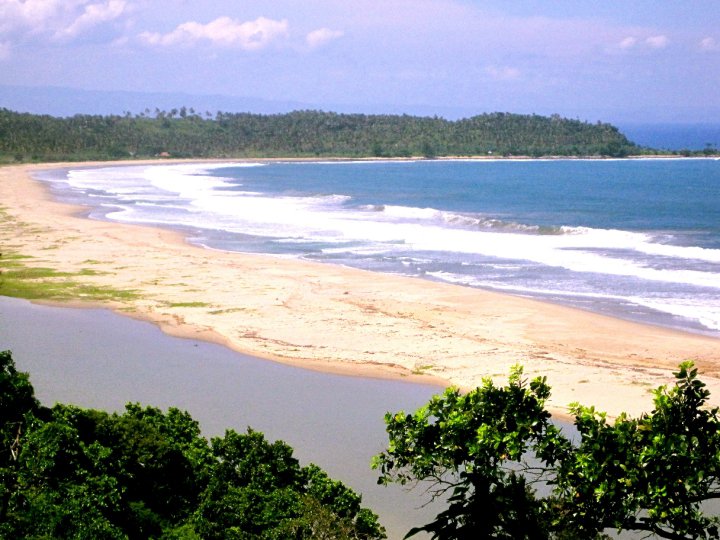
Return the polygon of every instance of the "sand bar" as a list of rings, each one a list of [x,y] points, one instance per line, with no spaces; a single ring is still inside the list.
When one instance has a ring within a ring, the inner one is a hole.
[[[545,375],[554,390],[549,407],[560,415],[575,400],[615,415],[622,411],[635,415],[652,407],[650,390],[672,381],[672,372],[684,359],[694,359],[711,391],[713,404],[720,404],[720,339],[623,321],[562,306],[470,288],[298,260],[217,251],[191,246],[176,231],[90,220],[81,216],[82,209],[53,201],[45,186],[31,177],[34,171],[63,164],[0,167],[0,208],[5,213],[0,228],[0,251],[10,251],[33,257],[25,264],[76,273],[86,268],[94,273],[81,278],[90,284],[137,291],[137,297],[106,306],[122,313],[156,322],[169,334],[215,341],[251,355],[315,369],[363,375],[437,380],[470,389],[488,375],[502,382],[513,364],[522,363],[528,376]]]

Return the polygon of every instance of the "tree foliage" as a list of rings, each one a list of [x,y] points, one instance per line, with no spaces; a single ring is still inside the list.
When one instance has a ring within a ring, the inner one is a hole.
[[[0,353],[0,526],[0,538],[38,538],[116,539],[137,538],[190,539],[208,538],[279,539],[323,538],[372,540],[386,537],[376,515],[360,506],[361,497],[314,465],[301,466],[286,443],[267,441],[261,433],[249,429],[244,435],[231,430],[209,442],[201,436],[199,425],[188,413],[172,408],[166,411],[129,403],[122,415],[58,404],[49,409],[38,404],[27,375],[16,370],[10,352]]]
[[[498,387],[487,379],[482,386],[466,394],[450,388],[413,414],[387,414],[388,449],[374,459],[374,467],[380,470],[380,483],[430,481],[433,497],[446,497],[448,506],[432,523],[410,531],[409,536],[424,530],[441,539],[492,538],[522,539],[571,538],[600,538],[607,529],[643,531],[661,538],[682,539],[719,538],[719,517],[706,509],[707,502],[720,496],[720,422],[717,409],[706,408],[709,393],[691,363],[683,363],[676,374],[676,385],[655,390],[653,412],[632,419],[623,414],[612,423],[594,408],[572,405],[578,437],[569,437],[552,423],[544,404],[551,393],[544,377],[527,382],[518,367],[512,372],[507,387]]]
[[[254,157],[411,157],[501,155],[549,156],[607,156],[620,157],[640,150],[612,125],[545,116],[495,113],[454,121],[438,118],[390,115],[341,114],[317,111],[303,111],[274,115],[217,113],[212,119],[182,109],[166,112],[157,110],[154,116],[104,116],[84,115],[62,118],[0,110],[0,161],[108,159],[162,156],[203,158]]]

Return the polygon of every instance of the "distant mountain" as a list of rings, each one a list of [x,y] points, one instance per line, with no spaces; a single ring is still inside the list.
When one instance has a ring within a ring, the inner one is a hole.
[[[283,102],[260,99],[217,95],[193,95],[180,93],[105,91],[84,90],[60,87],[33,87],[0,85],[0,107],[15,111],[49,115],[59,117],[68,117],[77,114],[105,115],[131,113],[135,115],[148,109],[152,112],[157,108],[161,110],[169,110],[182,107],[192,108],[201,113],[210,112],[214,114],[219,111],[230,112],[248,112],[264,114],[275,114],[311,108],[309,105],[297,102]]]
[[[382,114],[408,114],[416,116],[438,116],[449,119],[467,118],[486,111],[464,107],[455,107],[420,105],[396,106],[390,105],[316,104],[293,101],[278,101],[259,98],[221,95],[195,95],[180,93],[114,91],[85,90],[62,87],[36,87],[0,85],[0,107],[15,111],[49,115],[59,117],[68,117],[76,114],[121,115],[127,111],[135,115],[149,109],[151,113],[156,109],[167,110],[183,107],[192,108],[202,114],[209,112],[213,114],[219,111],[233,113],[278,114],[301,110],[321,110],[342,113]]]
[[[280,114],[221,113],[208,117],[184,106],[152,115],[76,115],[64,118],[15,112],[0,107],[0,162],[76,160],[163,156],[196,158],[271,157],[362,157],[515,156],[606,156],[621,157],[640,150],[631,143],[613,125],[564,119],[557,115],[550,117],[504,113],[483,114],[467,119],[451,121],[437,117],[398,115],[341,114],[330,112],[302,111]]]
[[[269,100],[260,98],[219,95],[196,95],[181,93],[83,90],[64,87],[37,87],[0,85],[0,107],[14,111],[63,117],[70,117],[78,114],[107,115],[142,114],[147,108],[152,116],[156,109],[167,111],[184,107],[193,109],[203,117],[207,111],[214,116],[217,112],[234,113],[280,114],[301,110],[321,110],[339,113],[382,114],[406,114],[423,117],[437,116],[450,120],[473,117],[479,114],[494,112],[485,110],[480,103],[477,108],[427,105],[392,105],[324,104]],[[674,108],[661,119],[647,111],[619,114],[616,110],[590,116],[567,114],[563,116],[593,121],[600,120],[613,123],[632,141],[641,146],[671,150],[703,150],[709,142],[715,148],[720,148],[720,123],[703,123],[692,120],[699,118],[697,110]],[[720,118],[720,111],[713,109],[704,118]],[[533,111],[512,111],[518,113]]]

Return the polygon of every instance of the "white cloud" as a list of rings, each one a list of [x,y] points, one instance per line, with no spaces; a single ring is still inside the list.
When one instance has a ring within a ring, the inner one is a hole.
[[[706,37],[700,41],[700,49],[704,51],[716,51],[720,50],[720,45],[714,38],[710,37]]]
[[[172,31],[166,34],[145,32],[139,35],[147,44],[164,46],[181,45],[191,45],[202,41],[206,41],[216,45],[229,47],[236,46],[246,50],[257,50],[265,47],[275,40],[285,37],[288,32],[288,20],[276,20],[260,17],[254,21],[240,22],[225,16],[216,19],[204,25],[197,22],[192,21],[181,24]]]
[[[84,6],[83,13],[76,18],[69,26],[56,33],[56,37],[73,37],[86,30],[99,24],[113,20],[123,15],[127,7],[126,0],[108,0],[107,2],[91,4]]]
[[[306,39],[306,43],[312,48],[319,47],[335,39],[341,38],[344,34],[342,31],[332,30],[328,28],[320,28],[307,34]]]
[[[621,40],[617,45],[620,50],[628,50],[638,48],[663,49],[669,44],[669,40],[667,36],[663,35],[648,36],[642,40],[634,36],[628,36]]]
[[[517,68],[505,66],[500,67],[496,66],[488,66],[485,70],[488,75],[494,80],[505,81],[515,80],[519,79],[521,75],[521,71]]]
[[[664,35],[659,35],[655,36],[651,36],[645,39],[645,44],[652,48],[657,49],[665,48],[669,43],[669,39]]]
[[[637,44],[637,38],[630,36],[625,38],[617,45],[622,49],[629,49],[633,47]]]
[[[25,35],[41,35],[45,34],[52,38],[74,38],[98,25],[118,18],[127,13],[129,6],[127,0],[0,0],[0,32],[12,35],[16,38]]]
[[[67,9],[61,0],[29,0],[25,1],[17,0],[0,0],[0,31],[6,32],[10,32],[22,29],[42,30],[45,26],[46,22],[58,16],[58,14]]]

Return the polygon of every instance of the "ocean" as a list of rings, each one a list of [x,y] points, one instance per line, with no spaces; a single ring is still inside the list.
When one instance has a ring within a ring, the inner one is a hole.
[[[572,160],[460,160],[158,164],[65,169],[40,173],[60,200],[89,206],[89,217],[181,229],[191,242],[208,248],[292,257],[493,290],[535,298],[622,318],[720,337],[720,160],[708,159]]]
[[[641,146],[659,149],[678,151],[687,150],[703,150],[707,148],[720,148],[720,125],[711,123],[690,124],[682,123],[649,124],[631,123],[620,123],[619,127],[621,132],[633,142]]]

